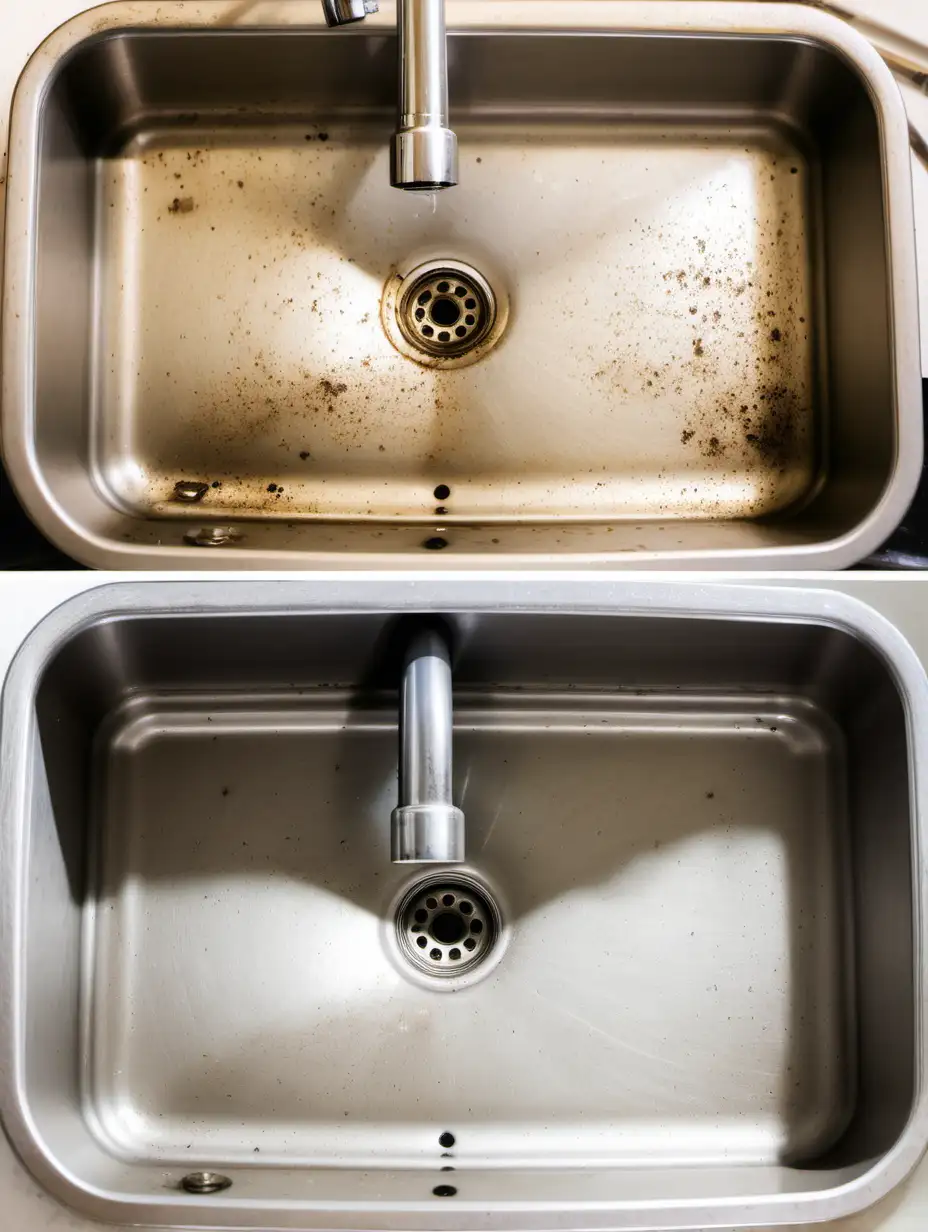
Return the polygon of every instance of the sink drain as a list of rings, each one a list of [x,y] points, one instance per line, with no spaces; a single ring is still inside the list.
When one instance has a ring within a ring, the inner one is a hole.
[[[382,301],[382,322],[390,340],[405,355],[424,365],[447,367],[472,363],[483,356],[501,335],[506,319],[505,305],[500,303],[488,281],[473,267],[457,261],[437,260],[418,266],[403,277],[395,275],[387,282]]]
[[[420,973],[445,980],[469,975],[484,963],[496,947],[502,932],[502,919],[498,906],[485,888],[473,877],[444,874],[417,881],[400,900],[395,916],[396,938],[401,955]]]

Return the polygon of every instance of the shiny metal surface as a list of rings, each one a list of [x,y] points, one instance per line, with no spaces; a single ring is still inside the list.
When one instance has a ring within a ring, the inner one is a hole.
[[[445,630],[433,623],[417,628],[411,636],[404,663],[399,702],[399,802],[392,814],[392,861],[399,863],[461,862],[465,857],[464,813],[452,803],[452,678],[450,650]]]
[[[448,126],[448,80],[445,17],[445,0],[397,0],[399,53],[400,105],[399,127],[391,146],[391,182],[394,187],[424,191],[434,191],[454,186],[458,179],[458,154],[456,134]]]
[[[182,1178],[181,1185],[186,1192],[196,1194],[210,1194],[220,1192],[230,1187],[232,1182],[228,1177],[218,1173],[202,1170],[189,1173]]]
[[[323,13],[328,27],[334,27],[362,20],[368,15],[379,10],[377,0],[322,0]]]
[[[442,583],[141,584],[104,588],[53,611],[26,641],[5,682],[0,719],[0,758],[4,767],[0,917],[6,997],[0,1006],[3,1124],[25,1163],[51,1192],[92,1217],[187,1227],[387,1228],[724,1227],[836,1219],[876,1200],[901,1179],[925,1149],[924,793],[925,674],[905,642],[867,607],[821,592],[745,587],[570,583],[448,582]],[[386,807],[396,775],[397,617],[439,611],[455,631],[456,785],[469,814],[470,874],[504,898],[509,944],[487,976],[447,996],[392,960],[388,943],[409,871],[389,863]],[[180,1183],[192,1170],[217,1171],[234,1182],[223,1194],[186,1196]],[[438,1169],[451,1166],[456,1195],[434,1203]]]
[[[19,86],[13,121],[3,349],[3,444],[13,483],[37,524],[71,554],[94,565],[157,567],[301,566],[622,565],[845,566],[882,541],[904,511],[919,471],[921,423],[907,128],[895,85],[873,49],[834,18],[792,6],[688,5],[685,29],[674,6],[597,4],[577,29],[572,6],[450,2],[450,71],[466,183],[436,199],[390,192],[384,164],[395,89],[395,36],[375,18],[345,31],[177,28],[187,10],[169,3],[120,19],[119,4],[67,24],[35,55]],[[473,264],[512,301],[504,339],[469,366],[423,368],[393,348],[378,319],[384,287],[393,275],[435,257]],[[241,523],[243,538],[210,553],[192,551],[185,522]],[[178,479],[211,485],[196,506],[173,498]]]

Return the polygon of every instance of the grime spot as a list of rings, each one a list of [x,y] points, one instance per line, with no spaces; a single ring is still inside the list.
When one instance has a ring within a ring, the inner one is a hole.
[[[332,398],[336,398],[341,394],[347,391],[348,387],[346,383],[342,382],[333,382],[324,377],[319,383],[319,387],[325,395]]]
[[[168,212],[172,214],[184,214],[192,212],[195,207],[193,196],[187,196],[182,198],[175,197],[168,207]]]
[[[746,428],[745,440],[767,464],[782,470],[795,458],[799,441],[799,425],[804,419],[803,407],[796,393],[785,385],[773,384],[762,388],[753,407],[754,414],[748,417],[742,412],[742,420]]]

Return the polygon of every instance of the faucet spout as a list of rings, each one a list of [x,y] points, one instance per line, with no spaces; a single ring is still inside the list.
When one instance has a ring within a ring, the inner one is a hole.
[[[446,633],[436,625],[428,624],[415,631],[406,652],[401,689],[399,723],[400,745],[399,801],[392,815],[392,861],[403,863],[437,863],[464,861],[464,813],[452,804],[452,698],[450,650]]]
[[[436,190],[454,186],[458,179],[457,138],[448,125],[449,113],[445,16],[445,0],[397,0],[399,59],[399,123],[391,147],[391,182],[394,187],[410,190]]]
[[[413,191],[433,191],[454,186],[458,181],[457,137],[449,125],[445,0],[397,0],[399,97],[397,130],[391,142],[390,159],[391,184],[395,187]],[[378,10],[377,0],[322,0],[325,19],[330,28],[353,23]]]

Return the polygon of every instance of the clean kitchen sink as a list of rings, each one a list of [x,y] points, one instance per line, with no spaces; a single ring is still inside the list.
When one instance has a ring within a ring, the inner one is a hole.
[[[112,4],[77,17],[54,33],[26,66],[13,106],[4,299],[3,430],[6,465],[21,499],[40,528],[75,559],[101,567],[360,566],[702,565],[844,567],[876,548],[902,518],[919,476],[922,432],[908,133],[899,92],[875,51],[843,22],[798,6],[694,4],[681,13],[662,4],[449,3],[449,93],[460,150],[460,184],[433,197],[391,189],[386,165],[396,103],[396,41],[392,11],[331,32],[315,6],[265,6]],[[444,331],[461,354],[438,359],[423,349],[423,330]],[[450,318],[443,322],[421,297],[438,294]]]
[[[924,864],[926,678],[906,642],[868,607],[837,595],[757,587],[552,583],[433,583],[149,583],[101,587],[49,614],[25,641],[5,683],[2,716],[2,1117],[24,1162],[51,1193],[93,1217],[155,1226],[279,1228],[661,1228],[792,1224],[841,1216],[873,1202],[903,1177],[925,1147]],[[422,612],[442,612],[454,647],[454,801],[466,814],[466,863],[423,867],[390,863],[390,813],[397,801],[397,696],[404,628]],[[445,903],[444,947],[468,937],[467,978],[442,977],[453,952],[435,944],[432,967],[411,961],[402,939]],[[225,1189],[190,1194],[206,1173],[231,1182]]]

